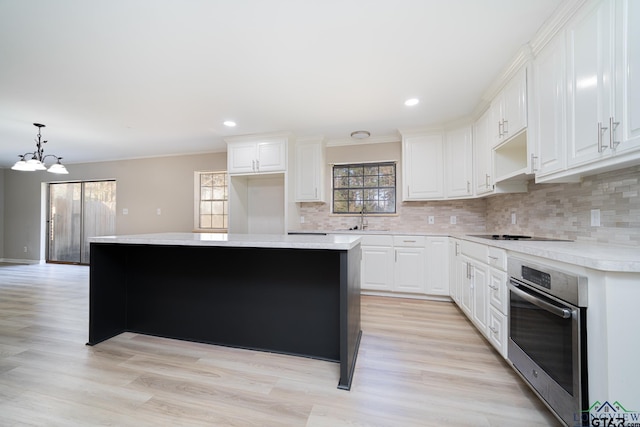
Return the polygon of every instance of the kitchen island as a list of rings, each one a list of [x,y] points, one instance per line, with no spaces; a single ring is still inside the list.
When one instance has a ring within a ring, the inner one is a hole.
[[[361,335],[360,322],[360,240],[358,236],[305,236],[187,233],[163,233],[139,235],[91,237],[89,345],[95,345],[123,332],[132,332],[185,340],[322,359],[340,363],[339,389],[350,389]]]

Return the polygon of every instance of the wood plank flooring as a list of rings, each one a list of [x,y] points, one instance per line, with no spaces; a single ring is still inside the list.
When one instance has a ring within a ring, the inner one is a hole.
[[[282,355],[207,345],[127,333],[92,347],[85,345],[88,337],[88,267],[64,265],[0,265],[0,426],[293,426],[558,426],[555,418],[452,303],[362,296],[362,340],[351,391],[337,390],[339,366],[335,363]]]

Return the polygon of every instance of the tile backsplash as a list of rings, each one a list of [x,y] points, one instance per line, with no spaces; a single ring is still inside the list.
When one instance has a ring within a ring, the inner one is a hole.
[[[628,246],[640,246],[640,165],[584,178],[581,183],[561,184],[536,184],[530,180],[528,193],[506,194],[477,199],[423,202],[409,202],[399,203],[397,216],[367,216],[369,229],[388,230],[399,232],[420,232],[437,234],[458,233],[477,233],[522,234]],[[305,223],[300,225],[303,230],[330,230],[347,229],[359,223],[359,216],[329,215],[330,203],[301,203],[301,214],[305,219]],[[591,227],[591,209],[600,209],[601,227]],[[428,224],[428,216],[434,216],[434,224]],[[451,224],[451,216],[455,216],[456,224]],[[512,213],[516,218],[516,224],[512,224]]]
[[[640,165],[629,168],[600,174],[584,178],[581,183],[561,184],[535,184],[531,180],[527,193],[495,196],[487,199],[486,223],[487,231],[511,234],[523,234],[563,238],[580,241],[632,246],[640,246]],[[601,227],[591,226],[591,209],[600,209]],[[511,213],[516,213],[516,225],[511,224]]]

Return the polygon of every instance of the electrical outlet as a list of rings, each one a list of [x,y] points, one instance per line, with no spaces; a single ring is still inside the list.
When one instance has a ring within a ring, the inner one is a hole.
[[[157,212],[156,210],[157,215],[161,215],[161,208],[157,208]]]
[[[122,214],[124,215],[128,215],[128,208],[123,208],[122,210]]]
[[[300,222],[302,225],[305,221],[305,220],[304,216],[300,216]]]
[[[457,224],[457,217],[455,215],[451,215],[453,216],[450,216],[450,224]]]
[[[511,213],[511,224],[516,224],[516,213]]]
[[[433,216],[428,216],[428,224],[434,224],[435,222],[435,217]]]
[[[28,251],[28,247],[26,246],[24,246],[24,253],[27,253]]]
[[[592,209],[591,212],[591,226],[595,227],[599,227],[601,225],[600,220],[601,220],[600,213],[600,209]]]

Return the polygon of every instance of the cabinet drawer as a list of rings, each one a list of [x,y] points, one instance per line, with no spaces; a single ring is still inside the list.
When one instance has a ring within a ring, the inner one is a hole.
[[[389,235],[371,235],[367,234],[365,235],[361,235],[361,246],[385,246],[392,247],[394,242],[393,236]]]
[[[502,249],[489,246],[488,249],[488,262],[490,266],[497,268],[501,270],[506,271],[506,266],[507,258],[506,251]]]
[[[399,236],[393,236],[393,242],[394,246],[399,247],[424,247],[426,241],[424,236],[397,235]]]
[[[473,258],[481,262],[486,264],[488,261],[488,246],[473,242],[462,240],[461,243],[461,249],[463,254],[471,258]]]
[[[494,307],[490,307],[487,332],[487,337],[490,342],[506,360],[507,357],[507,339],[508,327],[507,316],[497,311]]]

